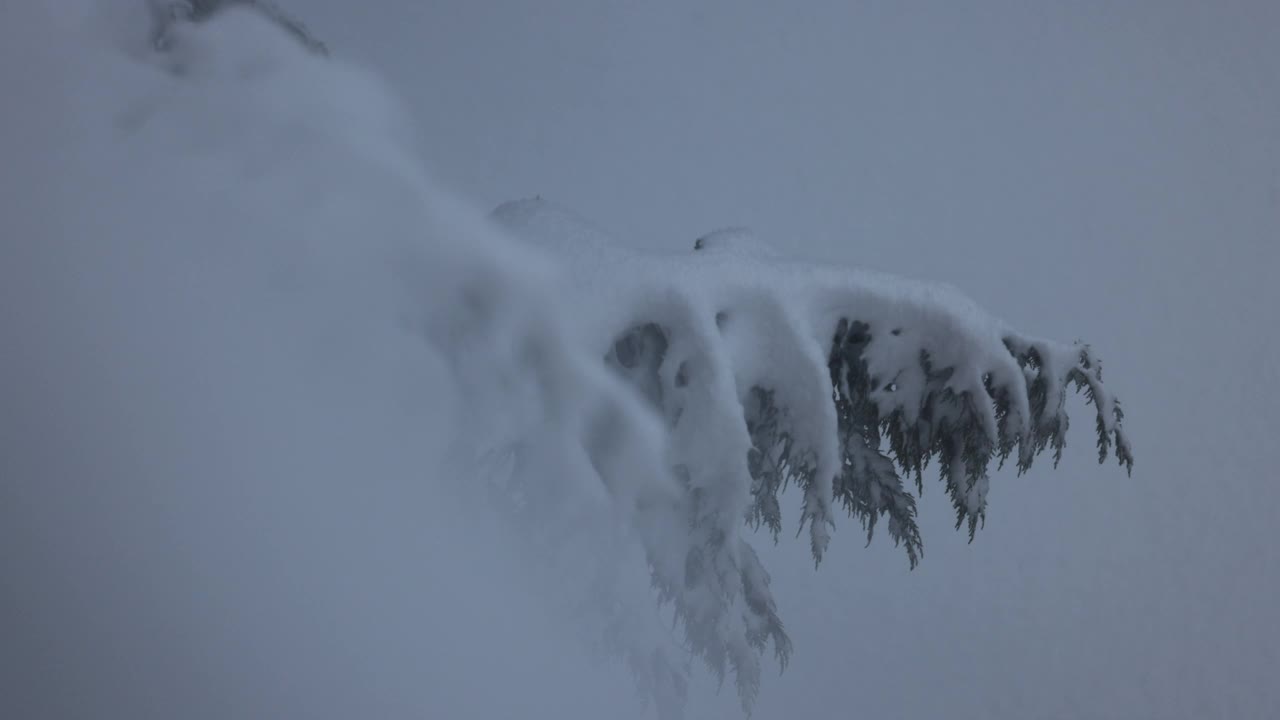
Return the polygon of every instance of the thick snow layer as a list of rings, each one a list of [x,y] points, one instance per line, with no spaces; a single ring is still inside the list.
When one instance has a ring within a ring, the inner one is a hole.
[[[788,430],[799,448],[813,455],[816,484],[807,491],[805,520],[811,522],[815,555],[821,555],[832,495],[830,479],[839,474],[844,459],[831,392],[832,339],[844,322],[861,324],[868,339],[858,353],[872,384],[866,392],[881,420],[897,417],[904,427],[927,434],[964,423],[967,412],[999,456],[1015,452],[1024,470],[1046,445],[1060,452],[1066,434],[1065,389],[1074,382],[1096,405],[1100,456],[1104,459],[1113,441],[1121,464],[1131,464],[1128,442],[1120,428],[1118,404],[1101,382],[1100,365],[1088,347],[1025,338],[951,288],[843,267],[779,261],[745,230],[720,231],[697,240],[691,254],[633,252],[611,245],[604,234],[570,212],[539,198],[503,204],[493,215],[503,225],[567,261],[566,275],[580,292],[586,312],[582,322],[602,355],[633,328],[657,325],[668,347],[659,362],[661,403],[674,426],[677,414],[705,404],[697,413],[722,412],[729,419],[700,418],[675,429],[677,462],[715,462],[744,457],[751,447],[741,405],[755,388],[767,389],[787,415]],[[987,486],[984,472],[963,495],[964,515],[981,519]],[[721,477],[727,493],[742,491],[745,468],[704,469],[705,477]],[[938,402],[947,395],[962,399],[951,407]],[[929,448],[931,434],[920,441]]]
[[[0,90],[5,101],[0,185],[0,389],[0,566],[4,567],[1,716],[10,717],[504,717],[625,716],[633,705],[624,674],[602,671],[580,640],[585,636],[628,658],[649,695],[667,703],[681,694],[672,636],[658,616],[639,534],[680,538],[661,525],[676,496],[664,464],[660,427],[569,328],[542,259],[497,236],[484,218],[436,189],[421,172],[397,105],[367,73],[305,54],[286,32],[248,11],[229,12],[203,26],[174,26],[165,54],[151,51],[145,4],[21,4],[0,11]],[[518,529],[489,509],[489,497],[520,486],[537,501],[538,523]]]
[[[730,606],[695,612],[695,623],[720,624],[719,616],[731,613],[738,580],[759,603],[743,609],[750,628],[770,642],[784,665],[791,649],[764,575],[754,583],[755,554],[742,538],[743,518],[781,530],[779,492],[794,481],[804,493],[799,527],[808,529],[813,560],[819,561],[828,546],[837,502],[863,523],[869,539],[881,515],[894,542],[904,546],[913,567],[922,553],[914,499],[902,483],[904,474],[922,485],[924,466],[936,460],[955,509],[957,527],[967,523],[970,538],[985,518],[990,482],[988,466],[1015,454],[1018,470],[1027,470],[1038,453],[1050,447],[1059,458],[1067,431],[1066,389],[1074,383],[1096,407],[1099,460],[1105,459],[1113,444],[1121,465],[1133,466],[1118,403],[1102,384],[1100,364],[1087,346],[1036,340],[1017,333],[950,288],[842,267],[781,261],[745,230],[720,231],[698,239],[688,254],[634,252],[611,244],[603,232],[552,203],[538,198],[503,204],[492,213],[498,223],[564,261],[564,275],[582,307],[579,320],[597,352],[661,412],[671,433],[671,460],[694,502],[689,523],[696,528],[694,546],[711,549],[690,557],[691,567],[708,566],[697,577],[733,577],[718,593]],[[755,656],[726,648],[745,707],[750,705],[760,673]],[[724,675],[720,649],[703,653],[715,671]]]

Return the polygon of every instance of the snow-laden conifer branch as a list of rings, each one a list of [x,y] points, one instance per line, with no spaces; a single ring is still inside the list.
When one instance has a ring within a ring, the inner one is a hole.
[[[1074,385],[1094,407],[1100,461],[1112,451],[1127,470],[1133,464],[1118,402],[1102,382],[1100,363],[1087,345],[1055,343],[1018,334],[948,288],[853,269],[783,261],[744,230],[725,230],[698,239],[689,254],[637,253],[614,247],[606,235],[563,209],[538,199],[506,203],[493,213],[498,222],[561,258],[586,312],[586,331],[608,364],[629,381],[663,418],[668,428],[671,462],[688,495],[684,515],[692,534],[684,585],[706,591],[679,608],[692,649],[721,676],[732,667],[745,705],[749,706],[760,673],[752,652],[770,644],[784,662],[791,648],[768,593],[768,579],[741,534],[741,522],[767,527],[776,537],[784,525],[778,493],[793,482],[803,492],[799,528],[807,530],[815,563],[824,557],[836,503],[862,524],[869,541],[881,520],[914,568],[923,552],[911,480],[920,492],[926,467],[936,461],[960,527],[966,526],[971,539],[985,518],[990,468],[1014,455],[1020,473],[1047,447],[1059,460],[1067,431],[1066,389]]]
[[[104,132],[51,136],[70,162],[68,178],[113,202],[102,218],[116,258],[147,257],[159,269],[188,253],[212,267],[209,285],[252,289],[263,308],[298,308],[265,314],[262,337],[290,338],[271,348],[315,361],[313,330],[320,326],[345,380],[387,369],[388,395],[448,400],[383,407],[381,392],[360,386],[377,434],[405,425],[441,436],[412,435],[434,449],[407,465],[369,463],[414,480],[449,471],[494,490],[530,554],[575,606],[575,622],[625,660],[663,718],[678,717],[686,692],[686,654],[699,657],[721,678],[732,675],[743,706],[750,709],[761,680],[761,654],[771,651],[784,666],[792,649],[770,589],[770,577],[743,534],[744,522],[782,532],[781,490],[793,482],[801,494],[800,523],[817,562],[825,551],[837,504],[862,523],[869,540],[881,521],[915,566],[923,552],[910,480],[921,486],[926,464],[936,459],[961,524],[974,533],[985,512],[989,465],[1016,455],[1020,471],[1048,447],[1060,458],[1067,428],[1065,389],[1074,385],[1097,409],[1098,451],[1133,465],[1119,410],[1088,347],[1035,340],[1009,330],[950,290],[870,273],[782,261],[743,230],[726,230],[699,238],[692,253],[657,255],[622,251],[577,218],[539,201],[512,202],[495,212],[506,226],[550,249],[573,286],[563,295],[550,289],[554,270],[496,236],[427,183],[398,139],[398,118],[367,77],[315,59],[319,47],[297,24],[258,0],[156,1],[128,8],[127,54],[84,55],[104,72],[70,74],[78,118],[145,118]],[[154,205],[198,228],[172,237],[152,230]],[[675,614],[680,640],[659,624],[649,587]],[[126,85],[118,97],[96,91],[104,77]],[[160,297],[192,300],[159,282]],[[148,228],[117,223],[143,217]],[[298,141],[276,153],[280,137]],[[113,272],[137,272],[132,261]]]

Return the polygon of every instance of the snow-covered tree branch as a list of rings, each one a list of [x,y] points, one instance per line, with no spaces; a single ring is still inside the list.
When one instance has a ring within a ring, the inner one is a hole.
[[[172,41],[170,34],[174,29],[211,19],[216,14],[230,9],[247,10],[258,13],[284,30],[310,51],[322,55],[327,55],[326,45],[312,35],[302,23],[267,0],[147,0],[151,13],[151,32],[152,44],[159,50],[164,50]]]
[[[785,665],[793,650],[766,571],[747,538],[750,527],[789,532],[784,489],[799,491],[794,526],[821,562],[841,509],[871,536],[880,524],[915,567],[924,552],[915,504],[931,462],[938,468],[957,517],[971,537],[985,517],[990,473],[1009,460],[1021,473],[1045,450],[1058,459],[1067,437],[1067,389],[1079,389],[1095,408],[1098,455],[1133,466],[1120,409],[1089,346],[1036,339],[1007,328],[954,290],[856,270],[783,260],[742,229],[700,237],[687,254],[624,251],[575,215],[538,199],[508,203],[487,220],[435,189],[417,163],[397,104],[368,75],[322,56],[324,47],[272,5],[255,1],[137,2],[65,18],[41,9],[25,10],[57,42],[16,37],[6,69],[22,92],[10,156],[32,178],[52,156],[60,161],[58,182],[15,184],[5,209],[6,319],[22,352],[3,356],[6,378],[46,378],[9,387],[14,428],[47,416],[69,451],[27,461],[25,444],[13,440],[0,454],[20,491],[38,499],[47,479],[106,476],[120,495],[229,487],[248,498],[310,496],[338,517],[347,509],[322,500],[360,495],[369,477],[386,495],[425,485],[431,494],[485,495],[520,537],[524,556],[552,577],[583,633],[624,659],[663,718],[681,714],[691,656],[734,683],[744,709],[753,706],[766,654]],[[97,406],[49,407],[27,388],[78,384],[109,389]],[[66,430],[119,414],[135,418],[112,442]],[[235,501],[216,507],[250,530],[261,518]],[[52,307],[40,324],[27,321],[21,307]],[[243,533],[243,548],[277,535]],[[26,62],[48,79],[27,85]],[[163,527],[188,527],[163,515]]]
[[[1012,458],[1021,473],[1047,448],[1058,461],[1067,438],[1066,390],[1074,386],[1095,408],[1099,461],[1112,453],[1127,470],[1134,460],[1123,429],[1120,403],[1102,382],[1101,364],[1088,345],[1055,343],[1012,331],[951,289],[852,269],[783,261],[745,230],[729,229],[701,237],[685,255],[635,253],[612,246],[606,235],[563,209],[536,198],[506,204],[493,213],[498,222],[563,260],[585,314],[586,331],[605,361],[632,385],[664,419],[670,439],[670,462],[688,498],[683,513],[693,536],[684,571],[686,586],[711,586],[713,599],[682,611],[691,646],[720,675],[732,667],[744,707],[749,707],[759,681],[758,651],[769,646],[784,664],[791,649],[764,573],[742,533],[743,521],[779,534],[785,524],[778,494],[792,483],[803,493],[798,526],[807,528],[814,562],[822,560],[838,504],[864,527],[869,542],[880,519],[914,568],[924,552],[910,483],[922,492],[926,468],[935,462],[956,514],[956,528],[966,527],[971,540],[985,517],[991,470]]]

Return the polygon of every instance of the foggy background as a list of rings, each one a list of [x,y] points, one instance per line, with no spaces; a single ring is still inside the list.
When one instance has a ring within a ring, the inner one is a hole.
[[[993,476],[988,522],[972,545],[956,531],[941,485],[927,482],[921,507],[926,556],[917,571],[880,533],[868,549],[855,522],[841,522],[822,567],[814,571],[805,540],[755,538],[796,651],[787,672],[765,677],[754,717],[1001,718],[1264,718],[1280,716],[1280,569],[1272,530],[1280,513],[1276,273],[1280,268],[1280,5],[1273,3],[805,3],[291,1],[283,4],[339,57],[374,69],[408,105],[411,135],[436,180],[482,209],[534,193],[576,209],[634,248],[684,249],[714,227],[746,224],[783,253],[951,283],[1015,327],[1051,338],[1092,342],[1124,407],[1138,463],[1131,479],[1113,464],[1098,467],[1082,402],[1061,468]],[[552,620],[554,598],[508,552],[521,539],[458,515],[404,474],[432,455],[419,439],[449,429],[450,404],[466,405],[466,394],[385,348],[388,292],[371,269],[348,276],[346,255],[308,257],[311,285],[264,320],[240,321],[275,289],[230,254],[216,274],[151,237],[133,243],[127,230],[171,226],[120,219],[167,209],[209,245],[266,219],[232,247],[252,259],[256,241],[278,237],[271,198],[227,219],[165,181],[165,146],[144,153],[138,188],[25,141],[51,131],[69,142],[95,130],[95,98],[117,90],[38,74],[74,55],[11,22],[0,46],[0,78],[9,90],[2,199],[9,267],[0,266],[1,374],[7,385],[0,425],[0,617],[11,639],[0,652],[0,705],[16,717],[277,717],[628,718],[639,712],[625,667],[598,661]],[[403,370],[434,402],[413,424],[370,432],[363,419],[395,417],[378,381]],[[341,337],[371,340],[299,375],[292,362],[315,355],[310,336],[278,341],[279,319],[328,328],[330,311]],[[736,697],[699,670],[690,689],[689,718],[740,718]],[[80,239],[84,266],[37,241],[48,226]],[[191,275],[150,273],[107,241],[183,267]],[[323,162],[283,177],[286,192],[334,170]],[[138,284],[115,288],[82,267],[105,267]],[[128,146],[106,158],[118,168],[139,159]],[[18,112],[53,97],[54,116]],[[358,189],[382,176],[340,178]],[[331,216],[301,226],[323,235]],[[49,278],[79,290],[61,299]]]
[[[783,676],[765,678],[756,715],[766,719],[819,712],[889,718],[1124,718],[1273,717],[1280,714],[1280,564],[1273,529],[1280,510],[1280,450],[1274,440],[1280,383],[1276,274],[1280,265],[1280,4],[1269,2],[1018,3],[450,2],[296,2],[289,5],[338,54],[378,68],[412,107],[431,169],[441,181],[484,207],[535,193],[575,208],[633,247],[683,249],[701,233],[726,225],[749,225],[783,253],[853,264],[954,284],[997,315],[1035,334],[1093,343],[1124,406],[1138,461],[1133,477],[1095,462],[1087,415],[1078,413],[1061,468],[994,476],[988,523],[971,546],[955,531],[941,487],[926,484],[921,520],[927,554],[910,574],[901,553],[879,537],[867,550],[854,523],[841,524],[823,566],[814,573],[803,541],[757,542],[797,651]],[[709,680],[692,688],[690,717],[736,717],[732,692],[713,699]]]

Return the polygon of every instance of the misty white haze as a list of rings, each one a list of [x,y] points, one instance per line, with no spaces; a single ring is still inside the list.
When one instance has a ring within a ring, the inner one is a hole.
[[[926,554],[914,570],[881,526],[872,542],[843,512],[816,571],[799,491],[783,493],[781,539],[748,531],[795,651],[784,673],[766,652],[753,717],[1022,718],[1280,717],[1280,563],[1273,536],[1279,509],[1277,273],[1280,266],[1280,7],[1273,3],[960,4],[746,3],[295,1],[280,4],[329,49],[319,58],[255,12],[239,11],[178,30],[167,53],[154,51],[146,2],[8,3],[0,18],[0,618],[0,716],[42,718],[261,717],[652,718],[630,670],[596,630],[612,627],[624,647],[675,657],[669,607],[658,614],[641,550],[674,533],[657,511],[677,492],[661,466],[664,432],[638,396],[596,364],[600,311],[573,292],[597,266],[533,247],[485,217],[500,202],[539,196],[572,208],[629,250],[687,252],[709,230],[743,225],[760,241],[727,240],[733,252],[881,271],[954,287],[999,319],[958,323],[961,341],[1008,325],[1057,341],[1087,340],[1103,359],[1137,457],[1132,474],[1095,460],[1092,407],[1071,399],[1072,430],[1059,468],[1043,457],[1027,474],[993,469],[987,520],[970,545],[931,466],[918,504]],[[547,484],[540,527],[527,528],[490,509],[482,480],[509,471]],[[735,688],[689,656],[688,718],[742,718]],[[487,450],[529,436],[551,450],[512,459]],[[601,491],[594,474],[626,481]]]

